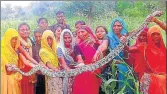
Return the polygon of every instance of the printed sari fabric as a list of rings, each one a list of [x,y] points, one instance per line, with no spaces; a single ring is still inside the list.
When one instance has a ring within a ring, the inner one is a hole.
[[[72,33],[69,29],[65,29],[61,32],[60,39],[60,47],[57,48],[57,50],[58,58],[62,58],[63,57],[65,61],[67,66],[72,69],[73,68],[75,67],[71,66],[71,65],[74,61],[77,62],[77,55],[80,55],[80,51],[79,51],[77,46],[73,46],[75,45],[74,38]],[[66,77],[68,78],[63,78],[63,94],[72,94],[72,89],[73,91],[72,86],[73,88],[74,77]],[[69,33],[72,39],[70,48],[66,48],[65,46],[64,39],[64,35],[65,33]]]
[[[100,73],[98,69],[92,72],[91,71],[87,72],[83,72],[83,73],[76,76],[74,81],[73,90],[73,94],[99,94],[100,80],[101,79],[97,77],[96,74]],[[93,42],[93,44],[85,42],[83,39],[83,41],[81,40],[78,45],[84,57],[84,62],[87,66],[87,64],[92,64],[92,58],[94,55],[96,51],[96,49],[93,45],[95,44]],[[92,39],[94,39],[93,34],[89,27],[86,27],[86,30],[89,34]]]
[[[147,66],[150,71],[151,72],[144,73],[149,76],[146,77],[150,77],[148,79],[144,79],[146,76],[144,75],[141,80],[142,80],[141,88],[144,93],[145,94],[166,94],[166,48],[163,41],[162,36],[160,32],[160,27],[155,25],[156,26],[153,26],[149,29],[148,34],[148,45],[145,51],[145,57],[147,61]],[[151,37],[154,32],[155,34],[155,32],[160,34],[161,39],[160,41],[160,45],[158,48],[153,41],[152,37]],[[146,86],[145,82],[148,82]],[[148,88],[145,88],[146,87]]]
[[[107,35],[109,39],[109,48],[112,50],[117,47],[120,43],[120,40],[114,32],[113,29],[113,27],[116,21],[117,23],[117,21],[120,22],[122,25],[122,29],[120,33],[122,37],[122,35],[127,35],[128,33],[128,31],[126,29],[126,25],[124,21],[122,21],[124,20],[120,18],[116,18],[112,20],[110,30],[108,34]],[[118,80],[123,80],[124,82],[127,78],[120,72],[122,72],[126,74],[128,71],[128,67],[122,64],[118,64],[116,65],[118,69]],[[124,59],[125,55],[124,57],[124,53],[125,52],[121,51],[118,56],[117,56],[113,59],[119,60]],[[125,91],[129,94],[132,94],[133,93],[131,89],[127,87],[126,87]],[[118,82],[118,88],[122,88],[125,84],[121,82]],[[132,81],[129,80],[129,83],[132,88],[133,86]]]
[[[15,64],[16,66],[20,65],[18,63],[18,55],[16,51],[20,44],[19,38],[16,43],[15,49],[12,48],[11,43],[11,39],[15,37],[19,37],[18,33],[15,29],[11,29],[11,28],[7,30],[4,35],[1,42],[1,52],[2,50],[1,55],[1,94],[21,94],[20,80],[22,79],[22,75],[18,73],[12,73],[8,74],[8,72],[6,70],[5,65],[8,64]]]
[[[41,43],[41,48],[39,52],[39,57],[40,55],[41,59],[45,65],[48,61],[53,67],[57,68],[59,67],[58,62],[58,58],[56,54],[57,54],[56,51],[56,43],[54,35],[52,31],[48,30],[44,31],[44,32],[42,36]],[[45,89],[46,94],[63,94],[62,89],[62,79],[60,78],[54,78],[45,76],[47,77],[45,77],[46,91]],[[47,41],[47,38],[50,36],[53,40],[52,47],[50,47]]]

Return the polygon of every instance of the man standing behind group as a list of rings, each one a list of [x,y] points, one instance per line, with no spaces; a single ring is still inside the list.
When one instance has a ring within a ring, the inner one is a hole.
[[[39,27],[37,30],[42,32],[42,33],[46,30],[50,30],[48,24],[48,20],[45,18],[39,18],[37,22]]]
[[[63,29],[70,29],[70,27],[67,23],[66,25],[65,17],[66,18],[63,11],[60,11],[56,12],[56,16],[55,14],[57,22],[57,23],[51,26],[51,29],[58,25],[62,25],[63,27]]]
[[[46,30],[50,30],[50,27],[48,25],[48,20],[45,18],[42,17],[37,20],[38,28],[33,32],[37,31],[40,31],[41,33],[41,34]],[[36,39],[34,37],[36,36],[33,36],[33,39],[32,42],[34,46],[36,43]]]

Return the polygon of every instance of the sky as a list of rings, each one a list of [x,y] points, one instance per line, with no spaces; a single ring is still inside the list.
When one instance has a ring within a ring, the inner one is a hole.
[[[1,7],[5,7],[6,4],[11,4],[11,7],[17,6],[26,7],[27,6],[32,2],[34,1],[1,1]]]

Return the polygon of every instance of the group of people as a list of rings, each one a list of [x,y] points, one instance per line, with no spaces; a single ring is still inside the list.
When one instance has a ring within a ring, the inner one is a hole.
[[[22,70],[22,71],[27,72],[31,70],[35,65],[40,65],[55,72],[59,70],[68,70],[80,67],[86,65],[94,63],[110,53],[110,51],[117,47],[121,42],[124,43],[129,32],[127,31],[125,22],[120,18],[116,18],[112,20],[110,27],[110,31],[107,30],[105,26],[97,26],[94,34],[89,26],[83,21],[78,21],[75,23],[76,31],[72,32],[69,25],[65,21],[65,15],[63,11],[59,11],[55,14],[57,21],[57,23],[51,26],[48,26],[48,22],[46,18],[39,18],[37,22],[39,27],[34,32],[34,39],[30,38],[30,26],[26,23],[22,23],[18,26],[18,30],[13,29],[11,28],[6,31],[1,41],[1,93],[4,94],[99,94],[102,81],[97,75],[103,73],[109,66],[104,65],[103,67],[99,68],[94,71],[90,71],[84,72],[74,77],[64,78],[51,77],[43,75],[39,72],[30,76],[25,76],[15,71],[10,71],[6,69],[12,65],[9,64],[14,64]],[[166,32],[166,25],[154,17],[149,17],[150,21],[157,23],[158,24],[144,29],[138,37],[134,46],[126,45],[121,53],[113,59],[117,61],[116,65],[118,72],[117,76],[118,80],[128,80],[121,72],[125,73],[129,70],[127,66],[121,63],[123,58],[127,64],[133,68],[137,75],[138,79],[140,83],[140,91],[146,94],[166,94],[166,48],[164,44],[161,32],[161,28]],[[133,90],[127,86],[125,90],[127,94],[134,94]],[[125,83],[118,82],[117,88],[122,88]],[[132,88],[134,84],[133,81],[129,80],[128,81]],[[127,59],[127,53],[129,54]],[[73,62],[79,62],[77,64]]]

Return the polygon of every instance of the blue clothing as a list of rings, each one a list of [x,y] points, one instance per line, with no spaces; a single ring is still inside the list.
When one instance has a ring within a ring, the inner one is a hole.
[[[63,57],[64,57],[65,61],[68,67],[69,66],[70,66],[71,61],[66,58],[63,53],[61,48],[59,47],[58,46],[57,51],[58,58]],[[74,46],[73,53],[69,55],[74,59],[75,63],[77,59],[76,58],[77,55],[82,55],[78,47],[79,46]]]
[[[113,18],[111,25],[109,33],[107,34],[109,42],[109,48],[112,50],[117,47],[120,43],[120,40],[114,32],[113,29],[112,29],[116,21],[119,21],[122,25],[122,29],[120,33],[122,34],[120,35],[128,34],[128,31],[126,29],[126,25],[122,19],[120,18],[115,18],[114,20]],[[121,71],[126,74],[127,70],[128,72],[128,67],[122,64],[117,64],[117,67],[119,71]],[[118,80],[122,80],[125,81],[127,79],[124,75],[119,72],[118,73]],[[118,57],[117,55],[114,59],[121,60],[121,57],[123,60],[124,56],[123,52],[120,52]],[[125,92],[127,92],[127,94],[133,94],[133,92],[130,88],[126,87]],[[122,88],[124,84],[125,83],[119,82],[118,83],[118,88]],[[131,86],[132,88],[133,86],[132,81],[129,81],[129,82]]]
[[[113,19],[111,24],[109,33],[107,35],[109,39],[109,46],[111,50],[112,48],[112,50],[117,47],[120,43],[120,40],[114,32],[113,29],[112,29],[116,21],[119,21],[122,25],[122,29],[120,33],[122,34],[120,35],[128,34],[128,31],[126,29],[126,25],[122,19],[120,18],[116,18],[114,19]],[[120,52],[119,55],[122,59],[123,57],[123,52]],[[115,56],[115,59],[119,59],[119,60],[121,59],[117,56],[116,58]]]
[[[66,77],[64,78],[63,79],[63,94],[69,94],[67,93],[71,94],[68,90],[72,88],[73,82],[74,81],[73,77],[68,77],[70,78]],[[62,58],[64,58],[66,63],[69,68],[70,66],[71,61],[67,58],[65,56],[63,53],[62,49],[59,47],[57,48],[57,52],[58,58],[64,57]],[[79,46],[74,46],[74,47],[73,51],[70,55],[76,63],[77,60],[76,59],[77,55],[81,55],[80,52],[79,48],[77,47]]]

